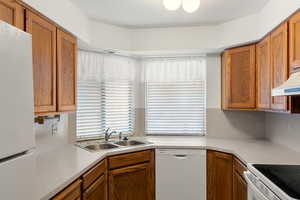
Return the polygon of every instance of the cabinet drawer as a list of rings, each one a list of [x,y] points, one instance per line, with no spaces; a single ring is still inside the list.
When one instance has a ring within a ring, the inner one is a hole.
[[[244,171],[248,171],[247,170],[246,166],[239,160],[240,159],[234,158],[234,170],[242,177],[244,177]]]
[[[113,156],[108,158],[109,169],[113,169],[121,167],[128,166],[140,163],[147,162],[151,160],[152,152],[153,151],[150,150],[146,151],[138,152],[134,153],[130,153],[121,155]]]
[[[81,196],[81,183],[82,181],[78,179],[78,180],[73,183],[70,185],[60,193],[51,200],[80,200]]]
[[[93,168],[83,175],[83,188],[84,190],[90,186],[96,179],[105,174],[105,173],[107,169],[107,163],[106,159],[102,161]]]
[[[91,186],[86,189],[83,194],[82,197],[83,200],[107,200],[107,175],[105,174],[100,177],[93,183],[92,182]]]

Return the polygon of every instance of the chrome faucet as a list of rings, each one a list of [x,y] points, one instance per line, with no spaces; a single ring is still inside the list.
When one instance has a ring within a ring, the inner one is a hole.
[[[105,142],[108,142],[110,137],[111,137],[112,134],[117,133],[116,131],[111,131],[110,133],[110,128],[107,128],[105,132]]]

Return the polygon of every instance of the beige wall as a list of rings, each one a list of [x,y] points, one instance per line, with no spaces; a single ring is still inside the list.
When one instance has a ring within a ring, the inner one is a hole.
[[[46,120],[44,124],[43,125],[35,124],[36,144],[36,151],[38,154],[41,153],[48,152],[55,149],[60,148],[66,145],[67,144],[71,144],[75,142],[75,114],[62,114],[60,120],[57,124],[57,133],[55,134],[52,133],[52,125],[56,119],[52,119]]]

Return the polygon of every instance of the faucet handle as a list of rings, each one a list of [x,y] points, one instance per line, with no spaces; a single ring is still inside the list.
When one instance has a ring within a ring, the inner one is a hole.
[[[109,133],[110,129],[109,126],[105,131],[106,134]]]

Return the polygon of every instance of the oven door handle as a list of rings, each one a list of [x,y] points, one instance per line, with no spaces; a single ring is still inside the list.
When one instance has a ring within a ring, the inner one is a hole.
[[[259,200],[270,200],[257,188],[249,178],[249,176],[251,176],[250,172],[251,173],[252,172],[246,171],[244,173],[245,178],[249,188],[253,191],[251,192],[254,192],[253,196],[254,195],[256,198],[257,196]],[[248,188],[248,193],[250,192]]]

